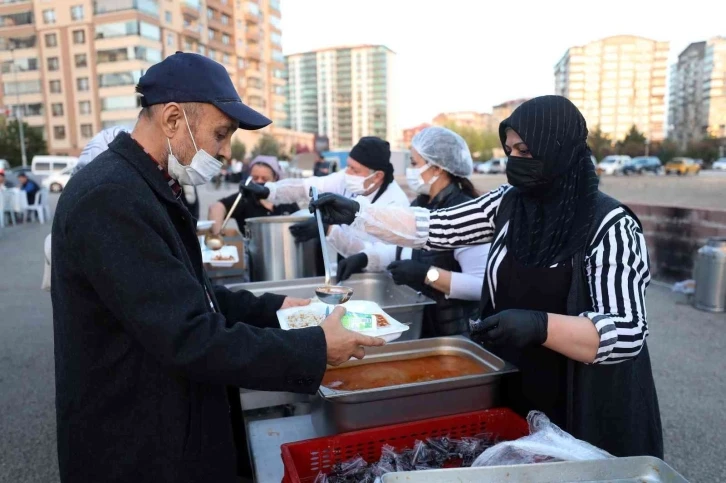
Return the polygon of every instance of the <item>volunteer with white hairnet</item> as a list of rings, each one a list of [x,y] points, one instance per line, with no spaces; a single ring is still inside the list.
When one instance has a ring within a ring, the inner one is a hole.
[[[402,248],[380,242],[361,242],[361,253],[348,257],[338,263],[338,281],[344,280],[361,271],[374,272],[389,270],[396,284],[405,284],[435,300],[437,305],[426,307],[422,337],[432,337],[458,334],[466,331],[469,317],[481,296],[484,273],[490,245],[479,245],[447,251],[427,251]],[[468,178],[472,172],[472,161],[468,146],[462,137],[452,131],[441,127],[429,127],[418,133],[412,140],[411,153],[411,166],[407,171],[408,184],[418,195],[411,205],[434,210],[454,206],[476,198],[478,194]]]

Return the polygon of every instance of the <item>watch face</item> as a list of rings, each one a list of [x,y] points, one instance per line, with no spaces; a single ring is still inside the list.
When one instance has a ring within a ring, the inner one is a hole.
[[[439,273],[437,269],[433,268],[427,272],[427,279],[431,282],[435,282],[437,281],[439,277]]]

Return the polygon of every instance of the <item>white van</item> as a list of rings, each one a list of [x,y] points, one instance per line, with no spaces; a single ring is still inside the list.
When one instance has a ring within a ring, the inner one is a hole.
[[[33,157],[31,168],[31,173],[39,179],[45,178],[54,173],[58,173],[70,167],[71,168],[75,166],[78,162],[78,158],[69,156],[37,155]]]
[[[604,157],[597,166],[598,174],[613,175],[621,174],[624,166],[631,161],[631,157],[626,155],[611,155]]]

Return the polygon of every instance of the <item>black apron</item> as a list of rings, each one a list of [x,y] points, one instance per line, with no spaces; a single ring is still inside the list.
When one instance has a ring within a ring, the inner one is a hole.
[[[462,334],[468,332],[468,322],[478,305],[474,302],[447,298],[443,293],[428,286],[422,281],[421,285],[411,287],[437,302],[424,308],[421,338],[429,338]],[[472,197],[464,193],[456,183],[451,183],[432,199],[425,195],[420,195],[410,205],[414,207],[424,207],[430,211],[452,207],[470,201]],[[451,272],[461,272],[462,268],[454,256],[453,250],[443,251],[418,250],[412,250],[412,260],[416,261]],[[396,260],[401,260],[402,248],[398,246],[396,254]]]
[[[663,458],[663,443],[658,401],[646,341],[638,356],[617,364],[585,364],[574,361],[543,347],[518,351],[510,349],[497,349],[496,354],[518,366],[520,373],[506,378],[503,385],[505,402],[523,416],[531,409],[541,410],[554,422],[574,436],[620,457],[648,455]],[[507,254],[498,269],[494,308],[491,303],[489,293],[489,281],[485,275],[479,312],[484,316],[510,308],[538,310],[575,316],[592,309],[584,264],[585,254],[584,249],[574,255],[570,262],[554,268],[524,267]],[[639,223],[636,215],[616,200],[600,192],[597,199],[590,240],[606,216],[617,207],[623,208]],[[505,193],[496,216],[494,240],[511,214],[511,206]]]

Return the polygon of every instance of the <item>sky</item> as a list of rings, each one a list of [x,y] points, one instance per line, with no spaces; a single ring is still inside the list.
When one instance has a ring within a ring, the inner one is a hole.
[[[677,0],[668,7],[664,1],[638,0],[577,1],[565,0],[521,0],[513,2],[495,2],[488,0],[281,0],[283,53],[288,54],[334,46],[362,44],[383,44],[397,53],[396,109],[399,127],[404,128],[427,122],[440,112],[469,111],[491,112],[492,106],[506,100],[554,93],[554,67],[569,47],[614,35],[629,34],[670,42],[671,63],[689,43],[719,35],[726,36],[726,0]]]

